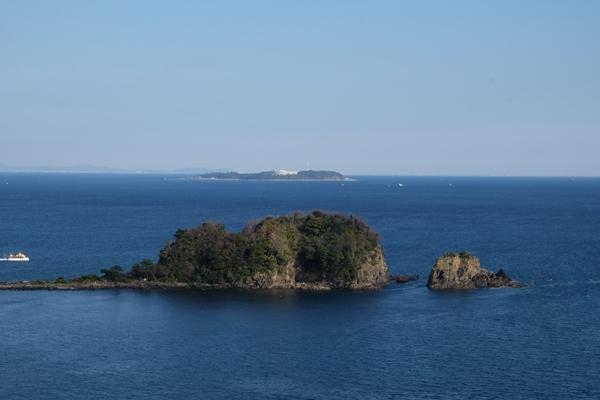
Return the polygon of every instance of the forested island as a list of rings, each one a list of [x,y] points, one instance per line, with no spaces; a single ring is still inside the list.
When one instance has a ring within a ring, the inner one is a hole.
[[[280,288],[318,290],[339,289],[377,289],[391,281],[378,235],[362,220],[353,216],[315,211],[309,214],[294,213],[286,216],[270,217],[249,224],[240,232],[228,232],[222,223],[204,223],[196,228],[176,231],[174,239],[159,253],[158,263],[147,259],[134,265],[127,271],[118,265],[101,270],[101,275],[87,275],[72,279],[59,279],[52,281],[37,281],[0,283],[0,289],[53,289],[154,288],[187,288],[210,289],[240,288],[245,289],[271,289]]]
[[[231,180],[261,180],[312,181],[331,181],[350,180],[340,173],[335,171],[317,170],[290,171],[286,170],[273,170],[254,173],[224,172],[215,172],[198,175],[193,177],[193,179]]]

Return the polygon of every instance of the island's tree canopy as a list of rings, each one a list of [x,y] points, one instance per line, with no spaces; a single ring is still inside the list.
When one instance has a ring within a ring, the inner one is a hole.
[[[353,216],[316,211],[309,214],[295,213],[286,216],[270,217],[249,223],[241,232],[228,232],[222,223],[206,222],[195,228],[186,230],[180,229],[175,233],[174,238],[160,253],[158,263],[147,260],[134,264],[128,273],[119,266],[101,270],[102,276],[88,275],[74,279],[81,282],[101,280],[115,282],[123,282],[135,280],[194,283],[205,284],[233,284],[260,273],[275,273],[284,271],[288,266],[293,266],[296,272],[296,278],[306,282],[332,281],[342,285],[355,279],[361,266],[379,246],[378,236],[364,221]]]
[[[297,213],[280,217],[268,217],[261,221],[251,223],[238,233],[226,232],[224,225],[216,223],[205,223],[196,228],[178,232],[174,240],[161,252],[158,266],[161,276],[167,279],[213,283],[231,282],[251,276],[259,272],[275,271],[293,263],[304,273],[304,279],[313,280],[323,280],[336,279],[345,281],[354,279],[360,266],[379,243],[377,235],[365,222],[355,217],[316,211],[307,215]]]

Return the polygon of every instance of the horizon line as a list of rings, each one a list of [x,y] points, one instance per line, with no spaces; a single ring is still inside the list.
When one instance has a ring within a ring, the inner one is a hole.
[[[154,170],[150,169],[146,170],[134,170],[118,169],[102,171],[52,170],[19,169],[7,170],[0,168],[0,173],[7,174],[44,174],[67,175],[180,175],[187,176],[199,174],[201,172],[190,172],[186,173],[181,170],[194,168],[186,168],[170,170]],[[342,175],[349,177],[389,177],[442,178],[539,178],[600,178],[600,175],[530,175],[526,174],[520,175],[504,175],[488,174],[484,175],[476,174],[405,174],[399,173],[395,174],[391,173],[350,173]]]

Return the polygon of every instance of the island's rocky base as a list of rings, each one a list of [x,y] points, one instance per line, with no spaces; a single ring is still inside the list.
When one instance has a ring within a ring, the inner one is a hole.
[[[461,290],[483,288],[514,287],[522,287],[526,285],[512,279],[502,269],[496,273],[481,267],[479,259],[466,252],[461,253],[449,253],[439,258],[433,267],[428,279],[427,285],[429,289],[436,290]]]
[[[120,289],[143,290],[221,290],[233,289],[252,290],[263,289],[267,290],[280,289],[288,289],[312,291],[328,291],[334,289],[331,285],[320,283],[313,283],[299,282],[292,286],[272,286],[268,287],[248,286],[229,284],[210,284],[178,282],[140,281],[114,282],[104,280],[100,280],[91,282],[71,281],[51,281],[36,280],[28,281],[0,282],[0,290],[5,291],[32,291],[36,290],[63,291],[79,291]],[[380,287],[360,287],[365,290],[377,289]]]
[[[193,287],[189,284],[177,282],[154,282],[142,281],[114,282],[106,280],[88,281],[75,281],[77,280],[57,281],[31,280],[33,281],[26,281],[4,282],[0,283],[0,290],[60,290],[64,291],[87,290],[120,289],[192,289]]]

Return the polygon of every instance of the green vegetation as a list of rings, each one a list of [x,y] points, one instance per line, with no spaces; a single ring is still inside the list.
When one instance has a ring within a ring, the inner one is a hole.
[[[326,280],[337,279],[348,281],[354,279],[360,266],[365,260],[370,251],[374,250],[378,244],[378,237],[364,222],[351,216],[347,217],[335,214],[313,213],[305,218],[299,229],[302,234],[298,253],[300,264],[309,272],[315,274],[317,278]]]
[[[261,273],[275,273],[285,271],[288,266],[296,267],[296,279],[308,282],[328,281],[349,282],[356,278],[358,270],[368,258],[370,253],[379,247],[378,235],[363,221],[352,216],[315,211],[307,215],[299,213],[278,217],[270,217],[249,224],[240,232],[235,233],[227,232],[221,223],[205,223],[193,229],[177,231],[173,240],[160,252],[158,263],[146,260],[136,264],[126,273],[119,265],[101,270],[102,276],[87,275],[73,280],[79,282],[107,281],[114,282],[148,281],[208,284],[235,284]]]
[[[94,274],[88,274],[90,275],[85,275],[74,279],[73,281],[82,283],[85,282],[93,282],[101,280],[101,278]]]
[[[116,265],[108,269],[102,269],[99,271],[103,274],[102,279],[110,281],[117,282],[125,280],[127,276],[121,266]]]
[[[232,283],[262,272],[271,272],[284,269],[290,262],[299,265],[304,272],[306,280],[325,280],[336,279],[346,281],[354,279],[360,266],[366,259],[370,251],[374,250],[378,244],[378,237],[363,221],[353,217],[336,214],[330,214],[316,211],[308,215],[298,213],[281,217],[268,217],[261,221],[249,224],[241,233],[228,233],[222,224],[206,223],[195,229],[179,232],[175,241],[165,248],[161,253],[158,265],[165,279],[209,283]]]
[[[457,256],[464,260],[467,260],[473,257],[472,256],[469,251],[461,251],[460,253],[452,252],[448,252],[443,255],[443,257],[455,257]]]

